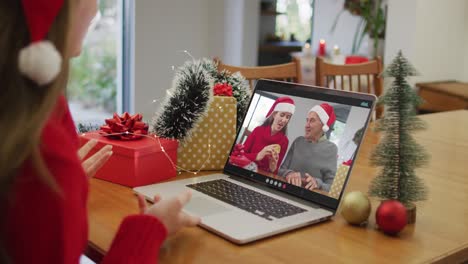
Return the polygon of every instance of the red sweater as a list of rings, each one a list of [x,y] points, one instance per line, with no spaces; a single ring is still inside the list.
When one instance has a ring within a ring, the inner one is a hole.
[[[86,247],[88,230],[87,219],[87,208],[88,180],[77,154],[79,147],[79,142],[65,97],[60,97],[55,110],[51,115],[42,132],[42,141],[41,152],[44,160],[60,189],[61,195],[57,194],[40,180],[30,161],[26,161],[15,179],[10,199],[7,205],[5,227],[6,251],[13,263],[20,263],[77,264],[81,255]],[[110,249],[102,263],[157,263],[159,249],[167,234],[165,227],[157,218],[147,215],[133,215],[127,217],[123,220]]]
[[[273,144],[280,144],[281,148],[279,155],[279,159],[277,165],[277,167],[274,173],[277,174],[279,167],[285,155],[289,142],[287,137],[281,132],[276,133],[275,135],[271,135],[271,126],[257,126],[252,132],[245,141],[244,146],[245,156],[249,159],[256,162],[259,168],[266,171],[270,171],[269,166],[269,162],[268,157],[265,156],[262,160],[256,161],[256,158],[259,152],[266,146]]]

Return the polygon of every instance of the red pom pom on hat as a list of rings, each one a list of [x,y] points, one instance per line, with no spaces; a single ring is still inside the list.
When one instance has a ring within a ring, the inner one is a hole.
[[[322,131],[327,132],[336,120],[336,116],[333,107],[327,103],[323,103],[319,105],[316,105],[309,110],[309,114],[311,112],[316,112],[320,119],[323,124]]]
[[[289,97],[285,96],[286,97],[281,97],[277,98],[271,107],[266,116],[267,119],[272,113],[276,111],[283,112],[288,112],[292,114],[294,114],[295,108],[295,104],[293,100]]]
[[[52,42],[45,40],[46,36],[59,13],[63,5],[64,0],[22,0],[22,4],[24,13],[30,34],[30,44],[19,52],[19,69],[21,73],[33,81],[40,85],[45,85],[52,82],[60,72],[61,68],[62,59],[60,54],[55,47]]]

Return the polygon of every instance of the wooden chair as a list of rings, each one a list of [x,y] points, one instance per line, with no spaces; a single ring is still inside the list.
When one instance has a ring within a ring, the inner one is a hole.
[[[333,64],[325,62],[323,58],[317,56],[316,61],[316,85],[335,89],[346,90],[373,94],[377,96],[381,95],[383,91],[383,79],[380,75],[383,69],[382,62],[379,56],[374,60],[368,62],[356,64],[349,64],[343,65]],[[376,116],[378,119],[382,114],[382,109],[377,107]]]
[[[254,86],[254,82],[258,79],[271,79],[275,80],[288,81],[298,83],[302,83],[301,69],[300,60],[293,58],[293,61],[289,63],[280,64],[268,66],[246,67],[229,65],[225,64],[219,59],[216,58],[214,59],[218,66],[218,71],[226,70],[232,73],[239,72],[248,80],[252,90]]]

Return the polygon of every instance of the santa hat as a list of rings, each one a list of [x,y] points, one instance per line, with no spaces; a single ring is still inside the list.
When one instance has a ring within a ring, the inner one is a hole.
[[[19,51],[19,69],[22,74],[38,84],[42,86],[51,83],[57,76],[60,72],[62,59],[60,54],[55,47],[53,43],[45,39],[51,27],[63,6],[64,0],[21,0],[23,9],[30,35],[30,44]]]
[[[327,103],[323,103],[319,105],[316,105],[309,110],[309,114],[311,112],[316,112],[320,119],[323,124],[322,131],[327,132],[332,124],[336,121],[336,116],[333,107]]]
[[[276,111],[287,112],[294,114],[295,108],[294,101],[289,97],[278,97],[271,107],[269,111],[266,116],[266,118],[270,117],[271,114]]]

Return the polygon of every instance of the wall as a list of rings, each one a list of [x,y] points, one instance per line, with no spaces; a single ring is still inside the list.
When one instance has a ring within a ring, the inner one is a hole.
[[[258,48],[259,42],[258,38],[259,34],[260,12],[260,0],[244,0],[243,29],[243,36],[244,38],[242,44],[242,63],[238,65],[249,66],[257,66]]]
[[[243,39],[243,34],[244,24],[242,20],[239,21],[238,18],[243,16],[244,5],[244,1],[232,0],[227,0],[225,7],[225,16],[227,21],[231,21],[231,23],[225,23],[224,26],[226,34],[225,49],[227,51],[224,55],[223,61],[230,64],[237,65],[242,65],[242,48],[235,48],[238,47],[242,47]]]
[[[220,23],[224,23],[225,32],[224,37],[225,41],[224,45],[223,62],[234,65],[251,66],[257,66],[257,55],[259,24],[260,0],[225,0],[224,13],[224,21],[217,21]]]
[[[181,0],[172,0],[160,1],[143,0],[135,2],[135,39],[134,43],[135,61],[135,73],[134,88],[135,106],[132,112],[142,112],[146,120],[150,119],[159,106],[159,101],[153,104],[153,100],[161,100],[165,95],[165,91],[170,88],[173,77],[171,66],[179,66],[191,58],[181,51],[187,49],[195,58],[210,57],[219,57],[227,63],[243,65],[253,65],[252,62],[257,56],[258,12],[255,13],[255,3],[259,5],[259,0],[193,0],[189,1]]]
[[[387,13],[387,23],[384,53],[384,63],[389,64],[400,48],[422,75],[411,79],[411,83],[422,81],[428,81],[454,79],[468,81],[468,16],[468,0],[449,0],[445,1],[435,0],[392,0],[386,2],[388,6]],[[334,34],[329,32],[338,12],[343,8],[344,0],[315,0],[315,10],[313,40],[313,50],[316,51],[319,39],[324,38],[327,42],[328,51],[337,43],[343,54],[350,54],[354,31],[359,20],[346,12],[341,15]],[[367,42],[365,38],[359,53],[367,54]]]
[[[418,14],[417,5],[417,1],[413,0],[394,0],[388,2],[388,9],[385,44],[385,54],[384,61],[387,65],[401,48],[404,54],[409,60],[413,61],[416,55],[415,44],[416,39],[415,37],[417,16]]]
[[[427,81],[453,79],[458,79],[462,76],[463,64],[462,55],[466,49],[464,31],[464,19],[466,0],[451,0],[447,1],[427,0],[418,0],[418,10],[416,40],[416,54],[415,61],[417,69],[421,72],[420,80]]]
[[[135,3],[135,79],[134,83],[135,107],[132,111],[142,112],[146,118],[151,116],[157,108],[158,104],[153,104],[151,100],[163,98],[173,79],[172,65],[178,66],[190,58],[179,50],[187,49],[195,58],[219,56],[227,63],[242,65],[255,65],[258,40],[259,0],[172,0],[160,1],[142,0]],[[468,19],[464,17],[468,12],[468,3],[464,0],[393,0],[388,2],[388,18],[385,48],[385,62],[389,63],[398,50],[402,49],[404,53],[423,75],[413,81],[421,80],[454,79],[468,81]],[[327,39],[328,49],[337,43],[345,54],[350,52],[353,33],[358,20],[347,12],[343,13],[333,36],[329,31],[337,13],[342,8],[344,0],[316,0],[313,43],[315,51],[319,38]],[[232,36],[237,36],[236,45],[231,45]],[[234,34],[229,29],[233,27],[241,30]],[[234,17],[230,8],[237,9]]]
[[[460,78],[461,81],[468,82],[468,50],[466,47],[464,50],[464,63],[463,68],[462,75]],[[465,20],[464,22],[465,28],[464,32],[465,40],[464,39],[465,47],[468,45],[468,17],[466,16],[465,15]],[[468,4],[466,4],[465,7],[465,14],[468,14]]]
[[[266,36],[270,34],[275,34],[276,20],[276,16],[270,15],[262,15],[261,17],[260,15],[260,20],[259,33],[257,37],[258,38],[258,42],[262,44],[265,43]],[[262,2],[267,2],[271,3],[272,6],[276,6],[276,0],[262,0]]]
[[[348,11],[343,12],[338,21],[335,31],[332,34],[330,31],[337,15],[343,8],[344,4],[344,0],[315,0],[314,20],[313,31],[312,46],[314,53],[317,52],[319,40],[324,39],[327,44],[327,51],[330,52],[333,48],[334,45],[338,45],[343,54],[350,54],[352,49],[352,43],[355,31],[359,22],[359,18],[351,15]],[[357,53],[367,54],[368,39],[367,35],[363,40],[361,48]]]
[[[430,0],[393,0],[388,2],[388,18],[385,53],[385,64],[390,62],[400,48],[404,54],[422,75],[411,79],[411,83],[426,81],[446,80],[450,79],[467,80],[468,44],[467,38],[468,32],[466,28],[468,20],[464,17],[468,9],[468,2],[464,0],[450,0],[446,1]]]
[[[146,120],[151,116],[156,109],[152,101],[163,97],[170,86],[173,74],[172,65],[178,66],[190,58],[180,50],[187,50],[196,58],[210,55],[207,43],[208,35],[209,0],[194,0],[190,1],[178,0],[171,1],[139,1],[135,3],[135,111],[143,113]]]

